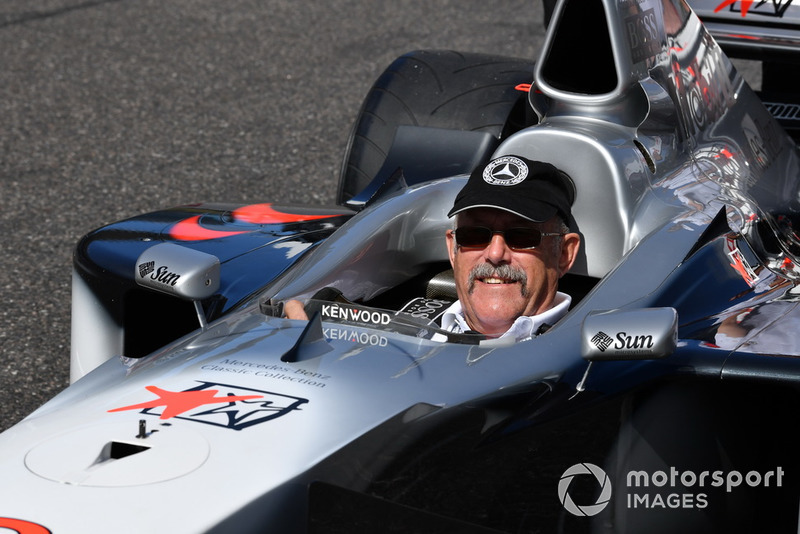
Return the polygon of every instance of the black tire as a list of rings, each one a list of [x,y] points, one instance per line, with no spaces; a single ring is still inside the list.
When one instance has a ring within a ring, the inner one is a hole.
[[[487,132],[499,139],[527,125],[533,115],[527,104],[527,93],[516,89],[517,85],[532,82],[534,61],[481,54],[447,51],[417,51],[403,55],[392,63],[374,84],[366,97],[350,136],[342,167],[337,200],[341,205],[366,187],[379,171],[388,153],[398,126],[405,125],[469,131]]]

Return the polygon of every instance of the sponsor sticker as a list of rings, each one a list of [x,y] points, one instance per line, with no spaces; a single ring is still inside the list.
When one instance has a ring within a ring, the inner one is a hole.
[[[419,297],[414,299],[403,307],[398,313],[411,315],[412,317],[434,321],[450,306],[451,302],[444,300]]]
[[[144,262],[138,266],[139,273],[141,278],[143,278],[155,270],[155,261],[147,261],[149,262]]]
[[[377,325],[387,325],[391,320],[391,315],[385,312],[363,308],[359,308],[335,304],[327,304],[322,306],[321,311],[322,316],[327,319],[331,319],[355,322]]]
[[[792,0],[774,0],[771,2],[761,1],[756,3],[755,0],[724,0],[713,10],[716,13],[728,7],[731,12],[740,12],[742,17],[746,17],[751,11],[760,15],[781,18],[783,17],[788,7],[792,4]]]
[[[300,410],[302,405],[309,403],[308,399],[262,390],[228,384],[201,381],[198,386],[181,391],[172,391],[149,385],[145,389],[158,397],[139,403],[109,410],[109,412],[140,410],[140,414],[157,416],[162,420],[174,418],[236,430],[240,430],[280,418]]]
[[[636,14],[625,19],[624,23],[627,31],[631,48],[633,62],[637,63],[656,55],[661,49],[661,37],[663,31],[654,10],[652,8]]]
[[[614,353],[618,355],[642,355],[649,354],[652,350],[654,346],[653,335],[630,335],[624,331],[616,333],[613,337],[602,331],[598,331],[590,340],[599,351],[604,352],[610,348],[614,349]]]
[[[170,271],[168,266],[160,266],[155,270],[155,261],[143,262],[138,267],[141,279],[149,275],[151,280],[174,287],[182,275]]]

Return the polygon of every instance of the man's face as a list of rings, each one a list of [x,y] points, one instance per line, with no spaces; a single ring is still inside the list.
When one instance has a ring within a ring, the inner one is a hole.
[[[457,293],[462,305],[466,319],[472,329],[487,335],[499,335],[505,332],[520,315],[534,315],[550,308],[556,293],[558,280],[571,266],[577,254],[579,243],[579,235],[572,233],[561,236],[543,237],[541,244],[533,249],[511,249],[502,234],[494,234],[487,246],[468,247],[455,245],[455,238],[452,229],[446,236],[451,261],[454,271]],[[505,211],[492,208],[472,208],[457,215],[456,228],[468,226],[482,226],[497,231],[502,231],[512,228],[534,228],[546,232],[560,232],[555,219],[544,223],[536,223]]]

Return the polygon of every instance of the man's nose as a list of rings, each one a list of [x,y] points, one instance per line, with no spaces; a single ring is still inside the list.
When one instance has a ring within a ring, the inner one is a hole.
[[[502,233],[494,233],[492,238],[485,251],[486,256],[488,260],[495,264],[511,262],[510,261],[511,248],[507,246]]]

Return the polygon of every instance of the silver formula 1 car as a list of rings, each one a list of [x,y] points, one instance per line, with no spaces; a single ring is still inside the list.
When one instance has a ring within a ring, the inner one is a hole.
[[[793,72],[800,6],[728,1],[695,2],[700,18],[681,0],[566,0],[552,8],[547,39],[538,61],[439,51],[415,51],[396,60],[370,90],[351,135],[335,207],[197,204],[143,215],[96,230],[78,243],[73,266],[72,386],[0,436],[0,528],[20,533],[233,532],[241,533],[422,532],[796,532],[800,501],[800,461],[792,422],[800,406],[800,288],[800,171],[790,87],[777,73]],[[582,255],[559,288],[574,297],[567,317],[532,340],[516,344],[440,330],[435,318],[456,297],[444,237],[453,200],[472,168],[494,157],[513,154],[550,162],[570,173],[577,190],[572,223],[583,237]],[[744,82],[725,52],[765,59],[764,92],[758,95]],[[284,319],[280,304],[290,298],[304,299],[311,321]]]

